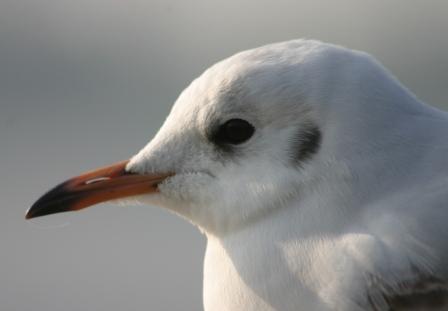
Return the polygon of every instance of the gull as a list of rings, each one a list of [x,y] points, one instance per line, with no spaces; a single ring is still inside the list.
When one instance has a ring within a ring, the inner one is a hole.
[[[318,41],[301,39],[268,45],[239,53],[212,66],[190,84],[180,95],[158,133],[142,150],[128,160],[69,179],[44,195],[27,212],[27,218],[80,209],[105,201],[132,198],[146,204],[160,206],[190,221],[208,238],[204,263],[203,305],[205,310],[354,310],[448,310],[447,293],[448,265],[448,114],[421,102],[378,62],[366,53]]]

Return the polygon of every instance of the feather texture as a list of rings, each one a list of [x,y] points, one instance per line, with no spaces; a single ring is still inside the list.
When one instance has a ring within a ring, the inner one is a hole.
[[[270,45],[239,53],[211,67],[183,91],[157,136],[131,160],[126,169],[138,173],[166,171],[177,173],[159,186],[160,194],[138,198],[144,202],[163,206],[189,220],[206,234],[208,241],[204,266],[204,305],[206,310],[303,310],[386,311],[446,309],[446,282],[448,278],[448,228],[446,224],[448,216],[448,115],[421,102],[374,59],[365,53],[311,40],[295,40]],[[209,138],[215,126],[232,119],[242,119],[254,127],[253,135],[241,144],[232,146],[232,152],[223,152]],[[310,125],[314,128],[298,140],[296,131]],[[300,165],[290,159],[300,157]]]

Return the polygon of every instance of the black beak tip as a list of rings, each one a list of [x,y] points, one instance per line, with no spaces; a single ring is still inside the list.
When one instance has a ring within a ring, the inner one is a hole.
[[[55,213],[54,209],[49,205],[47,204],[42,204],[41,200],[38,200],[37,202],[32,205],[26,213],[25,217],[26,219],[30,219],[47,215]]]
[[[52,205],[54,204],[45,205],[37,204],[40,202],[36,202],[26,213],[25,215],[25,219],[30,219],[48,215],[65,212],[71,211],[71,209],[66,207],[62,205]]]
[[[26,212],[25,218],[28,219],[30,219],[43,216],[50,214],[52,214],[53,213],[47,210],[49,209],[38,208],[40,207],[35,204]]]
[[[38,216],[34,216],[33,213],[32,208],[28,209],[28,210],[25,215],[25,219],[31,219],[35,217],[39,217]]]
[[[68,195],[66,188],[66,182],[61,184],[48,192],[36,201],[26,213],[25,215],[25,219],[30,219],[57,213],[66,212],[72,210],[71,206],[78,200],[75,197]]]

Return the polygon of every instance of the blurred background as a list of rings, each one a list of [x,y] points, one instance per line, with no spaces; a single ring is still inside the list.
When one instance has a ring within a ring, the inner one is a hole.
[[[375,56],[421,99],[440,108],[448,108],[448,36],[448,2],[422,0],[370,1],[348,0],[334,1],[240,0],[212,1],[200,0],[178,1],[157,0],[0,0],[0,310],[65,310],[202,310],[202,261],[206,240],[195,227],[164,210],[145,206],[123,207],[106,204],[77,213],[67,213],[29,221],[24,220],[25,210],[42,194],[56,183],[86,170],[128,158],[151,139],[163,122],[178,94],[194,78],[210,65],[236,52],[268,43],[302,37],[313,38],[367,51]]]

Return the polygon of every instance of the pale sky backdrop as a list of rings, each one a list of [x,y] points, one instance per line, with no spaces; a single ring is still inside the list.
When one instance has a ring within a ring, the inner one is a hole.
[[[77,213],[69,213],[28,221],[23,220],[25,211],[45,191],[66,178],[92,168],[128,158],[154,136],[182,88],[211,64],[238,51],[268,43],[301,37],[314,38],[367,51],[375,56],[421,99],[438,107],[448,104],[448,1],[380,0],[321,1],[253,0],[176,0],[0,0],[0,310],[41,311],[202,310],[202,260],[205,247],[205,238],[187,222],[158,208],[142,206],[127,208],[106,204]]]

